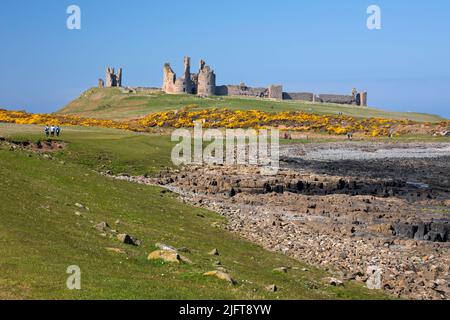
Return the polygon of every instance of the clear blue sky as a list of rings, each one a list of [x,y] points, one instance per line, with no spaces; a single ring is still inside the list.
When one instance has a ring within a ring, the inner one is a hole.
[[[450,117],[450,1],[364,0],[280,0],[276,1],[252,0],[203,1],[115,0],[43,0],[39,1],[3,0],[0,9],[0,106],[39,112],[55,111],[89,87],[97,85],[97,78],[104,78],[104,70],[107,65],[124,68],[124,84],[132,86],[161,86],[163,62],[171,62],[177,71],[181,71],[183,55],[191,55],[196,69],[199,58],[203,58],[215,68],[218,84],[231,84],[244,82],[252,86],[266,86],[272,83],[282,83],[287,91],[309,91],[317,93],[350,93],[353,86],[368,91],[370,105],[386,109],[435,113]],[[382,8],[382,30],[370,31],[366,28],[366,8],[373,3]],[[82,12],[82,30],[71,30],[66,29],[66,8],[72,4],[80,5]]]

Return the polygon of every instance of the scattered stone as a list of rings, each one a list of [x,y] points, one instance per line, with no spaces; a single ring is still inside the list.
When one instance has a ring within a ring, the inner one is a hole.
[[[335,278],[327,278],[325,279],[327,283],[333,286],[339,287],[344,285],[345,284],[341,281]]]
[[[342,270],[342,275],[335,275],[339,280],[334,285],[352,280],[366,283],[368,279],[365,271],[370,265],[383,269],[382,288],[395,296],[420,300],[439,299],[449,299],[450,295],[442,290],[442,284],[435,284],[436,279],[447,279],[449,274],[448,251],[449,232],[448,227],[449,219],[446,207],[449,203],[448,180],[445,174],[448,170],[448,156],[438,159],[426,159],[421,156],[416,159],[401,159],[338,161],[313,161],[298,159],[289,163],[284,161],[277,175],[273,177],[262,177],[257,168],[244,166],[214,166],[188,167],[180,171],[169,172],[160,179],[125,178],[129,181],[163,185],[180,196],[182,201],[218,213],[227,218],[226,222],[220,222],[220,227],[233,232],[271,251],[282,252],[291,257],[326,270]],[[286,146],[286,158],[309,156],[309,147],[321,154],[324,146],[311,144],[300,156],[294,146]],[[375,143],[351,146],[364,156],[377,155],[381,145]],[[392,147],[408,157],[410,151],[401,144],[382,144],[387,153]],[[409,181],[423,181],[430,185],[430,189],[424,190],[405,183]],[[334,145],[325,146],[325,150],[334,148],[339,158],[356,151],[343,151]],[[427,147],[416,145],[414,151],[429,157]],[[226,192],[233,189],[237,192],[233,198],[226,198]],[[448,146],[438,144],[436,150],[447,150]],[[415,170],[398,170],[398,165]],[[319,288],[318,284],[311,283],[310,288]],[[214,266],[219,271],[227,273],[225,269]]]
[[[274,272],[285,273],[287,273],[289,269],[288,267],[281,267],[273,269]]]
[[[230,274],[226,273],[226,272],[215,270],[216,271],[212,271],[204,273],[204,276],[212,276],[217,278],[228,282],[232,285],[234,285],[238,283],[232,278]]]
[[[179,254],[173,251],[162,250],[158,250],[149,254],[148,259],[149,260],[161,260],[165,262],[174,263],[178,263],[178,265],[181,261]]]
[[[173,263],[178,263],[182,262],[188,264],[194,264],[191,260],[184,256],[179,255],[178,253],[170,250],[157,250],[149,254],[148,259],[149,260],[162,260],[166,262]]]
[[[341,234],[347,236],[352,236],[356,231],[355,227],[350,225],[351,226],[345,226],[340,229]]]
[[[176,253],[179,251],[177,249],[171,246],[164,244],[160,243],[156,243],[155,246],[159,249],[165,251],[177,252]]]
[[[372,225],[368,227],[368,230],[375,233],[388,235],[392,235],[394,230],[391,224],[386,224],[386,223],[384,224],[380,224]]]
[[[109,230],[110,229],[110,225],[109,227],[108,223],[104,222],[101,222],[97,224],[93,227],[96,229],[102,232],[105,232]]]
[[[126,253],[123,249],[117,248],[105,248],[107,251],[119,254],[126,254]]]
[[[218,222],[213,222],[211,225],[212,227],[217,228],[221,228],[221,224]]]
[[[218,250],[216,249],[214,249],[208,253],[208,255],[215,256],[219,256],[220,254]]]
[[[217,266],[216,269],[216,270],[221,271],[227,273],[228,273],[228,271],[225,267],[221,266]]]
[[[123,243],[128,245],[139,246],[141,245],[141,241],[128,234],[118,234],[117,237],[118,240]]]
[[[266,287],[265,286],[266,291],[273,293],[278,291],[278,289],[276,285],[270,285]]]
[[[188,264],[193,264],[193,262],[188,258],[182,255],[180,255],[180,260],[185,263]]]
[[[177,250],[177,251],[182,253],[186,253],[190,254],[191,252],[191,250],[190,249],[185,247],[182,247]]]

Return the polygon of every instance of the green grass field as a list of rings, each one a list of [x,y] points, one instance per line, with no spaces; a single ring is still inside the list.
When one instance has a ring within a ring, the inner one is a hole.
[[[370,292],[357,283],[350,283],[343,287],[332,287],[321,281],[327,274],[323,271],[306,265],[308,271],[301,271],[305,265],[279,254],[269,252],[216,226],[225,223],[225,219],[214,213],[183,204],[174,195],[156,187],[138,185],[101,176],[95,171],[103,169],[135,173],[154,172],[171,165],[169,159],[171,144],[166,136],[145,135],[115,130],[72,127],[64,129],[62,138],[67,144],[64,150],[45,155],[20,149],[13,151],[5,144],[0,144],[0,299],[381,299],[387,297],[377,292]],[[190,249],[191,253],[185,255],[193,261],[193,265],[182,264],[178,265],[150,262],[146,258],[157,242]],[[36,141],[41,138],[42,127],[0,124],[0,136],[19,141]],[[141,247],[131,247],[101,235],[92,225],[105,221],[120,232],[128,233],[144,241]],[[214,270],[213,263],[218,259],[238,282],[236,286],[211,278],[204,277],[202,273]],[[71,291],[66,288],[66,267],[78,264],[82,273],[82,291]],[[285,274],[276,274],[271,270],[281,266],[298,267]],[[268,293],[264,287],[276,283],[280,292]],[[206,253],[216,247],[222,255],[214,258]],[[109,252],[106,248],[124,249],[125,254]],[[76,202],[85,205],[89,210],[76,207]],[[75,215],[78,210],[83,216]]]
[[[413,113],[392,112],[371,108],[364,108],[345,105],[316,103],[293,101],[273,101],[253,98],[233,97],[214,97],[207,99],[189,95],[143,94],[123,93],[117,88],[108,88],[102,89],[92,88],[60,110],[58,114],[77,115],[90,118],[123,120],[139,118],[151,113],[162,111],[179,109],[191,105],[198,105],[198,109],[213,108],[224,108],[244,110],[260,110],[268,112],[291,111],[301,111],[329,115],[335,115],[341,112],[346,115],[369,118],[374,117],[401,119],[408,119],[423,122],[437,122],[443,120],[441,117],[427,114]]]

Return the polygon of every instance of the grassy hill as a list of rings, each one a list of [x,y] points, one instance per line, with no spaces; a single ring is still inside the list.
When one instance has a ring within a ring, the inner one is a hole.
[[[155,172],[170,165],[170,149],[172,145],[167,136],[146,135],[110,129],[65,127],[62,138],[66,144],[64,149],[44,154],[20,149],[13,150],[5,143],[0,143],[0,174],[2,185],[0,196],[0,299],[195,299],[373,299],[386,297],[378,292],[370,292],[357,283],[350,283],[343,287],[331,287],[321,280],[328,275],[325,271],[310,267],[303,264],[279,254],[269,252],[216,226],[225,223],[223,216],[183,204],[174,195],[156,187],[144,186],[111,179],[97,173],[98,169],[138,174]],[[168,264],[148,261],[147,256],[157,242],[191,249],[186,255],[194,264]],[[0,135],[15,142],[40,140],[42,127],[0,124]],[[138,247],[127,246],[114,239],[103,236],[92,226],[103,221],[119,231],[128,233],[143,241],[143,245]],[[238,283],[235,287],[219,280],[203,276],[204,272],[214,270],[213,263],[219,259]],[[66,289],[66,267],[77,264],[82,270],[82,291],[70,291]],[[271,270],[281,266],[295,267],[286,274],[276,274]],[[280,288],[279,292],[269,293],[263,288],[274,283]],[[221,254],[218,258],[206,254],[216,247]],[[85,206],[79,208],[77,203]]]
[[[168,95],[161,93],[148,94],[140,93],[124,93],[118,88],[108,88],[102,89],[92,88],[60,110],[58,114],[73,115],[102,119],[125,120],[139,118],[151,113],[167,110],[179,109],[188,105],[198,105],[199,109],[212,108],[224,108],[245,110],[254,109],[270,112],[285,111],[301,111],[332,115],[342,113],[357,117],[377,117],[399,119],[408,119],[418,121],[436,122],[444,119],[438,116],[426,114],[414,113],[390,112],[378,109],[334,104],[328,104],[292,101],[272,101],[254,98],[236,97],[220,97],[204,98],[188,95]]]

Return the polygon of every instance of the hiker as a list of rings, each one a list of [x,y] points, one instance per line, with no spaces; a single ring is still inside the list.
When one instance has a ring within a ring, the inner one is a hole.
[[[46,137],[49,137],[49,133],[50,129],[48,125],[46,125],[44,129],[44,130]]]
[[[60,135],[61,129],[59,125],[55,127],[57,128],[55,129],[56,131],[56,136],[59,137]]]
[[[390,139],[394,138],[394,130],[395,129],[391,128],[389,130],[389,137]]]
[[[352,132],[348,132],[347,134],[348,140],[352,141],[353,139],[353,133]]]
[[[50,133],[51,137],[54,137],[55,135],[55,127],[53,124],[50,128]]]

